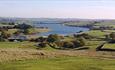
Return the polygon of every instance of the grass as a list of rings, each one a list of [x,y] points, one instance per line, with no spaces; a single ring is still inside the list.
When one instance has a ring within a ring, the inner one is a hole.
[[[35,48],[35,46],[33,45],[37,44],[33,42],[29,42],[25,41],[26,42],[0,42],[0,48]]]
[[[115,70],[115,60],[98,59],[94,58],[84,57],[61,57],[59,58],[50,58],[46,59],[32,60],[18,61],[10,62],[0,63],[0,70]]]
[[[3,48],[16,48],[29,49],[37,49],[37,47],[35,45],[38,43],[25,41],[23,42],[0,42],[0,46],[1,50]],[[41,49],[41,50],[54,51],[57,49],[51,48],[51,47],[47,45],[46,47],[42,48]],[[40,50],[40,49],[39,48],[39,50]]]
[[[114,27],[115,29],[115,21],[105,21],[107,22],[103,22],[95,24],[95,26],[100,26],[98,27],[103,26],[107,26]]]
[[[104,39],[106,34],[108,34],[112,32],[115,32],[114,30],[104,30],[104,32],[100,30],[90,30],[92,31],[84,32],[90,35],[95,37],[102,38]],[[105,41],[97,40],[93,40],[91,41],[87,41],[86,47],[87,46],[91,48],[89,49],[96,49],[96,47],[97,47],[103,42]],[[114,43],[112,44],[108,43],[110,44],[105,44],[103,48],[115,49],[115,44]]]
[[[49,30],[50,29],[45,29],[35,28],[31,28],[27,30],[29,30],[29,33],[35,33],[44,32],[48,32]]]
[[[44,47],[46,48],[42,48],[42,50],[53,51],[57,50],[49,46]]]
[[[105,43],[104,48],[115,49],[115,44],[106,44]]]
[[[105,32],[100,31],[102,30],[91,30],[87,32],[84,32],[92,36],[98,37],[101,38],[99,37],[104,37],[104,35],[108,34]]]
[[[110,33],[115,32],[115,30],[104,30],[104,32],[106,32]]]
[[[65,25],[69,25],[76,26],[82,26],[91,24],[93,24],[88,21],[81,21],[79,22],[73,22],[65,23]]]
[[[104,41],[98,41],[90,40],[92,41],[87,41],[85,46],[90,47],[90,49],[94,50]]]
[[[12,34],[18,31],[18,29],[8,29],[7,33],[10,34]]]
[[[82,56],[78,57],[74,57],[64,56],[62,57],[55,58],[57,57],[50,58],[40,59],[28,60],[28,59],[18,61],[17,60],[1,63],[0,64],[0,70],[115,70],[115,60],[103,59],[102,60],[100,55],[100,59],[98,58],[93,58],[86,56],[80,57]],[[0,42],[0,48],[35,48],[33,49],[37,48],[33,45],[37,44],[33,42],[28,42],[27,41],[23,42]],[[15,56],[20,59],[20,58],[24,58],[26,54],[27,56],[27,58],[30,57],[35,58],[36,55],[34,56],[35,55],[30,56],[30,55],[34,53],[31,52],[28,52],[24,50],[24,52],[20,52],[19,54],[17,53],[17,56],[13,51],[9,51],[12,53],[7,53],[7,57],[3,58],[4,59],[9,57],[12,58],[16,58],[13,56]],[[103,32],[99,30],[94,30],[86,32],[87,33],[90,35],[101,38],[103,37],[104,39],[104,35],[108,32]],[[87,41],[86,47],[87,46],[91,48],[89,49],[93,49],[95,50],[100,43],[104,41],[93,40],[91,41]],[[115,44],[105,44],[104,48],[105,47],[106,48],[110,47],[108,48],[115,48]],[[48,46],[42,49],[43,50],[50,51],[48,50],[53,51],[51,50],[55,51],[56,50],[52,48]],[[64,40],[70,41],[74,39],[72,38],[65,38]],[[11,33],[15,31],[16,30],[12,30],[10,31]],[[9,56],[9,54],[12,54],[12,56]],[[19,52],[20,51],[15,51],[15,53],[17,52]],[[33,52],[35,53],[34,54],[37,54],[37,52]],[[84,54],[82,53],[80,52],[80,54]],[[25,53],[25,54],[21,54],[21,53]],[[3,53],[5,52],[4,50]],[[6,56],[6,53],[5,54]]]
[[[92,30],[87,32],[85,32],[92,36],[98,37],[99,38],[103,38],[104,40],[105,36],[103,36],[109,33],[114,32],[114,30],[105,30],[104,32],[100,30]],[[97,47],[103,42],[105,41],[93,40],[95,41],[91,40],[93,41],[87,41],[86,47],[87,46],[91,48],[89,49],[96,49],[96,47]],[[103,48],[115,49],[115,44],[114,43],[112,44],[105,44]]]
[[[99,26],[97,27],[104,26],[110,26],[115,28],[115,21],[113,20],[109,21],[107,21],[96,23],[94,24],[89,21],[85,21],[75,22],[64,23],[67,25],[80,26],[88,25],[93,24],[93,26]]]

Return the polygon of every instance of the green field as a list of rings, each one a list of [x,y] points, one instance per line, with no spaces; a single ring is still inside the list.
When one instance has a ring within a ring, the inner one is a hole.
[[[30,28],[29,31],[31,33],[43,32],[47,32],[51,30],[49,29],[42,28],[44,29],[40,28]]]
[[[115,44],[105,44],[104,47],[105,48],[115,49]]]
[[[24,42],[0,42],[0,48],[35,48],[35,46],[33,46],[37,43],[31,42],[26,41]]]
[[[85,47],[89,47],[89,49],[85,50],[77,50],[73,49],[63,50],[58,50],[53,48],[48,45],[44,48],[39,48],[38,50],[36,46],[35,45],[39,42],[35,43],[37,42],[22,41],[24,42],[0,42],[0,70],[115,70],[115,54],[114,52],[110,52],[104,51],[105,52],[100,51],[96,51],[96,48],[101,44],[107,40],[105,40],[105,35],[114,31],[115,30],[108,30],[104,31],[98,30],[89,30],[91,31],[83,32],[95,37],[92,39],[87,39],[85,42]],[[104,48],[106,48],[115,49],[115,44],[106,43],[104,46]],[[41,31],[42,32],[47,32],[47,30],[43,29],[40,30],[36,29],[29,29],[30,33]],[[68,37],[64,37],[63,41],[70,41],[74,40],[74,37],[70,37],[72,36]],[[10,34],[14,33],[18,30],[16,29],[11,29],[7,31]],[[85,22],[80,22],[83,24],[85,24]],[[97,26],[101,26],[101,23],[100,25]],[[88,21],[87,24],[89,24]],[[55,46],[58,47],[60,46]],[[79,25],[81,25],[80,23]]]
[[[109,33],[105,32],[102,32],[101,30],[91,30],[86,32],[84,32],[92,36],[100,38],[106,37],[104,36]]]
[[[0,70],[115,70],[115,60],[99,59],[94,58],[82,57],[62,57],[60,58],[50,58],[46,59],[32,60],[18,61],[10,62],[0,63]]]

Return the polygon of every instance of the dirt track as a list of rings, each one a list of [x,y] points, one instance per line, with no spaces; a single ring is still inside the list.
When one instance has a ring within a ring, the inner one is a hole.
[[[115,59],[115,52],[106,52],[102,51],[98,52],[96,51],[82,50],[75,50],[77,51],[69,50],[62,50],[52,51],[40,50],[30,49],[26,49],[12,48],[8,48],[6,49],[0,49],[0,62],[14,60],[23,60],[30,59],[34,59],[43,58],[41,59],[46,58],[58,57],[65,56],[85,56],[97,58],[102,59]]]

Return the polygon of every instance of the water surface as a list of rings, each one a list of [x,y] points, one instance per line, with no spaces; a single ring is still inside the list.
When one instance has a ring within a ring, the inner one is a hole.
[[[53,23],[55,24],[35,24],[36,27],[49,27],[47,28],[51,29],[51,31],[42,33],[39,33],[40,36],[48,36],[50,34],[54,34],[67,35],[74,34],[80,31],[88,31],[90,29],[81,27],[76,27],[66,26],[62,24],[57,24]]]

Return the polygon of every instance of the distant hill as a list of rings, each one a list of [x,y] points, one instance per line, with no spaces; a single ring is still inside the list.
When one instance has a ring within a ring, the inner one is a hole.
[[[46,23],[61,23],[71,21],[110,21],[114,19],[87,19],[73,18],[20,18],[12,17],[14,18],[8,17],[0,17],[0,22],[9,22],[22,23],[37,23],[41,22]]]

